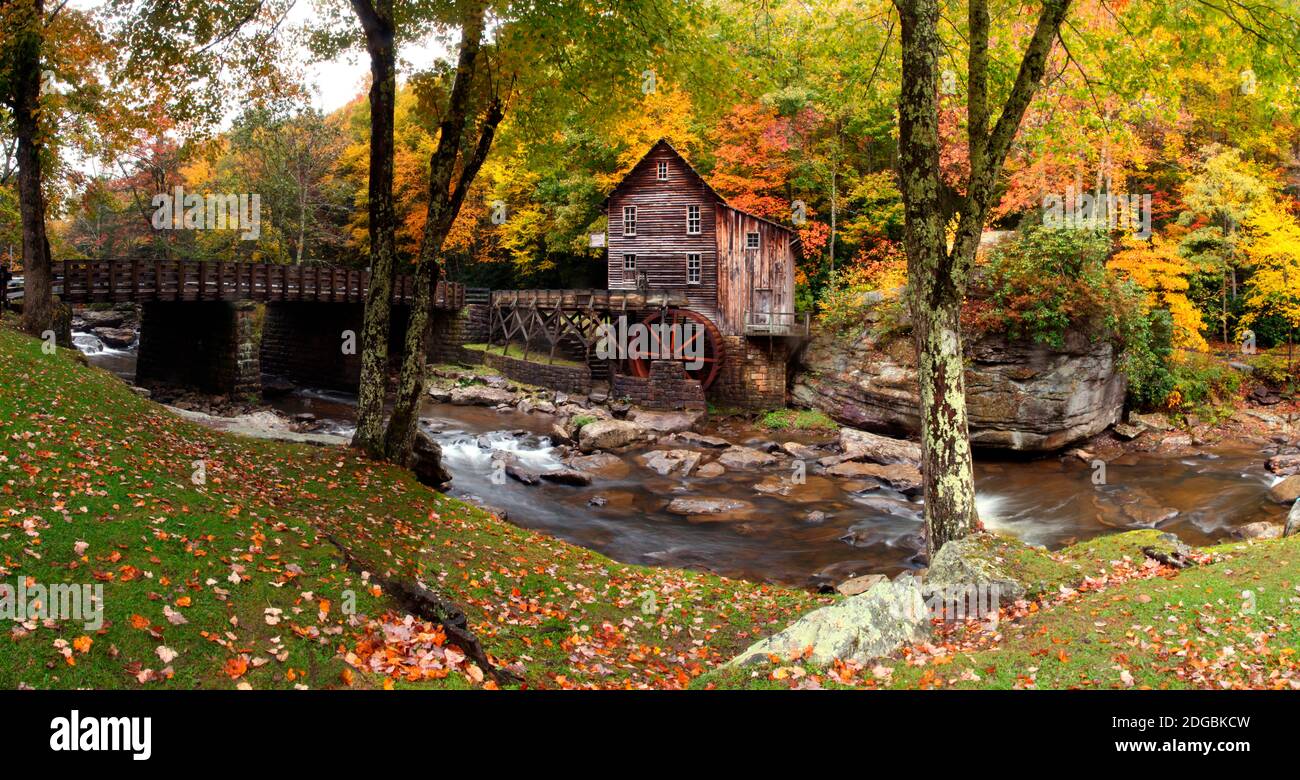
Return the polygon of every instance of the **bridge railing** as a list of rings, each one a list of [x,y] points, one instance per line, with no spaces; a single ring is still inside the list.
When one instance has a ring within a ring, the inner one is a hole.
[[[294,301],[354,303],[364,302],[370,282],[370,271],[318,265],[285,266],[262,263],[125,259],[121,260],[67,261],[55,264],[55,284],[60,286],[62,298],[67,303],[94,303],[162,301],[251,300],[265,302]],[[439,282],[435,296],[435,308],[454,309],[464,306],[464,285],[452,282]],[[392,303],[409,304],[414,300],[415,278],[410,275],[401,275],[394,281]]]

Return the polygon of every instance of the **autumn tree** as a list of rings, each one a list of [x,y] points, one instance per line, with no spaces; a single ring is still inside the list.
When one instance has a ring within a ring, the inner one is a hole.
[[[21,219],[21,238],[25,291],[22,325],[26,332],[37,336],[52,326],[54,315],[52,291],[52,262],[46,230],[46,204],[42,178],[42,151],[49,128],[43,126],[41,114],[42,56],[47,27],[51,20],[46,13],[43,0],[16,0],[0,6],[0,96],[10,109],[16,141],[17,178]]]
[[[909,296],[918,361],[927,543],[931,556],[947,542],[966,535],[978,526],[964,382],[964,364],[960,315],[972,267],[999,174],[1027,106],[1044,75],[1047,59],[1069,6],[1069,0],[1048,0],[1044,2],[1020,61],[1015,81],[995,115],[989,87],[989,6],[982,0],[970,0],[968,11],[969,52],[967,58],[967,141],[969,149],[969,174],[961,192],[941,180],[938,94],[941,50],[938,0],[895,0],[901,22],[902,86],[899,98],[899,171],[905,214],[905,245],[908,258]],[[947,232],[954,221],[956,226],[951,244]]]

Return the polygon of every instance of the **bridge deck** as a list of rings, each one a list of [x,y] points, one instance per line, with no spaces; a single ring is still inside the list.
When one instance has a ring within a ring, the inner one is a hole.
[[[688,302],[684,291],[667,289],[641,290],[567,289],[533,289],[529,290],[500,290],[491,292],[491,302],[494,307],[543,309],[577,311],[593,310],[610,312],[623,310],[640,311],[660,308],[665,306],[682,307],[687,306]]]
[[[64,302],[76,304],[123,302],[184,301],[232,301],[249,300],[261,302],[296,301],[330,303],[364,303],[370,279],[369,271],[313,265],[291,266],[244,262],[161,261],[139,260],[103,260],[99,261],[67,261],[54,264],[54,282]],[[464,286],[458,283],[438,282],[434,307],[441,309],[457,309],[464,306]],[[395,280],[392,298],[394,303],[409,304],[414,300],[414,276],[402,275]]]

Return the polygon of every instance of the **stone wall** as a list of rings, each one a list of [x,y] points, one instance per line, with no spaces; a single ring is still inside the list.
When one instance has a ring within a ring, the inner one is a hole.
[[[468,353],[461,346],[470,343],[486,343],[488,336],[490,308],[481,304],[470,304],[455,312],[439,311],[433,312],[432,317],[429,360],[436,363],[480,362]]]
[[[672,411],[706,409],[705,395],[698,381],[691,379],[686,373],[680,361],[657,360],[650,363],[650,377],[642,378],[615,373],[612,378],[612,395],[617,398],[626,398],[634,405],[643,409]]]
[[[535,385],[574,394],[587,394],[591,392],[591,370],[584,366],[554,365],[526,360],[491,352],[478,352],[471,350],[464,351],[479,356],[483,364],[518,382]]]
[[[787,340],[762,337],[724,336],[725,359],[718,376],[708,391],[709,399],[715,403],[754,409],[771,409],[784,406],[786,401],[787,373],[790,350]]]
[[[1126,379],[1117,370],[1115,353],[1109,342],[1094,342],[1081,334],[1072,334],[1061,351],[1030,342],[1011,342],[994,336],[966,345],[968,367],[965,376],[972,443],[979,446],[1031,451],[1052,451],[1101,432],[1121,418],[1125,395]],[[832,334],[819,334],[802,354],[792,390],[792,401],[800,406],[820,409],[843,424],[887,434],[911,434],[920,431],[919,405],[914,352],[910,338],[893,338],[879,343],[869,331],[851,340]]]
[[[137,384],[163,383],[190,386],[209,392],[241,396],[261,394],[261,372],[259,351],[257,345],[257,306],[247,302],[233,303],[213,301],[209,302],[157,302],[144,304],[142,308],[136,379]]]

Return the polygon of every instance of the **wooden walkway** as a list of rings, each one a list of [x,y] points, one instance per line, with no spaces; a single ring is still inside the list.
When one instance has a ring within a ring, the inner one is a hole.
[[[223,301],[364,303],[370,276],[368,271],[315,265],[293,266],[238,262],[119,260],[65,261],[54,264],[54,285],[64,302],[73,304],[172,301]],[[465,287],[459,283],[439,282],[435,299],[435,308],[453,310],[465,306]],[[414,276],[402,275],[395,280],[392,301],[397,304],[411,304],[414,298]]]

